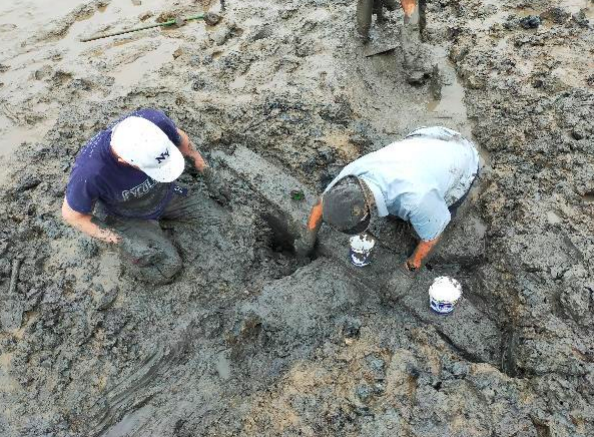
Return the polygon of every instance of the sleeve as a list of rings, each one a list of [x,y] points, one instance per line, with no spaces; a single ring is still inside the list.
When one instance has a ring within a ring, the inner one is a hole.
[[[178,148],[181,144],[181,137],[178,132],[177,128],[175,124],[171,119],[166,116],[164,112],[154,109],[142,109],[133,114],[134,115],[144,118],[152,122],[158,126]]]
[[[434,126],[432,127],[421,127],[410,133],[405,137],[407,138],[420,137],[439,140],[448,142],[449,141],[459,141],[463,136],[458,132],[445,127],[439,126]]]
[[[84,175],[80,175],[76,168],[72,174],[68,183],[66,191],[66,199],[68,204],[73,210],[82,214],[91,214],[95,203],[99,197],[99,193],[97,188],[93,181]]]
[[[419,237],[424,241],[431,241],[438,237],[445,229],[451,219],[451,214],[444,199],[434,190],[432,190],[423,196],[417,206],[409,215],[409,220]]]

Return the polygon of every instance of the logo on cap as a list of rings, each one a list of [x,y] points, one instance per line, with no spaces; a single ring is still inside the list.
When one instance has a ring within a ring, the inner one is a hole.
[[[169,151],[170,150],[166,150],[166,151],[160,154],[160,156],[156,157],[157,163],[160,164],[161,164],[162,161],[166,160],[166,158],[170,156]]]

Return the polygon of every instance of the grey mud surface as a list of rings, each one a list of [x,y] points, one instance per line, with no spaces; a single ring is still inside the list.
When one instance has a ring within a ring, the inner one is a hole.
[[[372,49],[359,45],[354,30],[354,2],[340,0],[228,1],[223,22],[212,28],[196,22],[179,29],[150,31],[83,44],[77,39],[169,15],[189,15],[205,10],[218,11],[219,5],[205,1],[57,1],[13,1],[0,4],[0,151],[2,155],[0,221],[0,436],[409,436],[562,437],[594,435],[594,284],[591,261],[594,251],[594,64],[594,5],[583,0],[428,0],[424,41],[441,73],[441,99],[431,83],[415,89],[406,83],[398,40],[400,12],[389,13],[389,23],[372,29]],[[184,179],[204,201],[203,224],[196,228],[174,227],[168,231],[180,249],[185,270],[171,286],[147,287],[120,272],[118,251],[86,239],[60,222],[59,210],[72,160],[86,139],[121,114],[141,107],[160,107],[187,131],[220,171],[232,194],[230,203],[222,207],[209,196],[202,181],[189,173]],[[314,260],[297,260],[290,250],[316,194],[348,161],[397,139],[419,125],[442,124],[473,136],[482,151],[486,168],[468,206],[459,215],[427,270],[412,278],[396,270],[414,243],[396,223],[386,223],[373,265],[360,270],[348,265],[346,239],[324,228]],[[428,312],[427,289],[434,277],[447,273],[463,283],[465,298],[452,316],[441,318]],[[385,45],[394,49],[376,56],[363,55]],[[295,188],[307,194],[303,202],[290,200]],[[538,29],[521,26],[540,20]]]

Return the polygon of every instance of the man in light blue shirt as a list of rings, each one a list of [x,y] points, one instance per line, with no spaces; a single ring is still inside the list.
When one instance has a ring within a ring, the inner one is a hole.
[[[464,200],[477,175],[479,167],[479,155],[474,145],[459,133],[443,127],[431,127],[416,130],[401,141],[393,143],[377,151],[361,157],[345,167],[326,189],[318,203],[313,207],[308,223],[308,230],[304,244],[305,250],[313,248],[318,231],[323,221],[340,231],[352,235],[363,233],[369,226],[371,219],[371,208],[375,206],[379,217],[394,216],[411,223],[420,240],[414,252],[405,264],[406,268],[413,270],[420,268],[423,261],[436,244],[451,219],[451,215]]]

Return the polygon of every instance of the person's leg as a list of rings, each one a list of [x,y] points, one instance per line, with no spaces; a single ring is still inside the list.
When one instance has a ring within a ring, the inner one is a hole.
[[[201,250],[201,246],[197,243],[203,239],[205,230],[212,226],[212,220],[211,216],[212,212],[217,210],[218,205],[211,202],[208,197],[199,192],[191,192],[184,190],[175,195],[163,214],[161,218],[161,225],[167,229],[169,236],[175,244],[178,249],[181,256],[186,263],[191,263],[198,255]]]
[[[369,33],[371,25],[374,6],[374,0],[358,0],[357,5],[357,30],[360,36],[366,41],[367,41],[369,37]]]
[[[419,16],[419,12],[417,6],[417,0],[401,0],[401,5],[405,15],[404,19],[406,24],[418,24]]]
[[[381,23],[384,21],[383,10],[383,1],[381,0],[374,0],[373,12],[376,16],[377,23]]]
[[[424,1],[418,0],[401,0],[401,4],[405,14],[404,19],[404,23],[401,29],[400,36],[401,47],[404,57],[404,66],[406,75],[406,79],[409,84],[416,85],[424,84],[428,79],[432,78],[438,79],[438,70],[431,60],[430,50],[422,43],[421,33],[425,23],[424,15],[425,7]],[[437,90],[432,93],[438,94]]]
[[[161,229],[157,221],[152,220],[120,219],[108,218],[108,225],[116,230],[122,237],[120,249],[124,270],[133,277],[142,281],[158,285],[171,282],[176,274],[181,270],[182,262],[177,250]]]
[[[397,9],[398,7],[397,0],[383,0],[383,3],[387,10],[389,11],[393,11]]]
[[[201,210],[204,208],[204,199],[193,193],[184,187],[176,187],[173,198],[167,206],[161,218],[161,219],[169,221],[176,221],[188,224],[198,224]]]
[[[420,34],[423,34],[425,30],[426,26],[426,0],[418,0],[419,20],[419,28]]]

